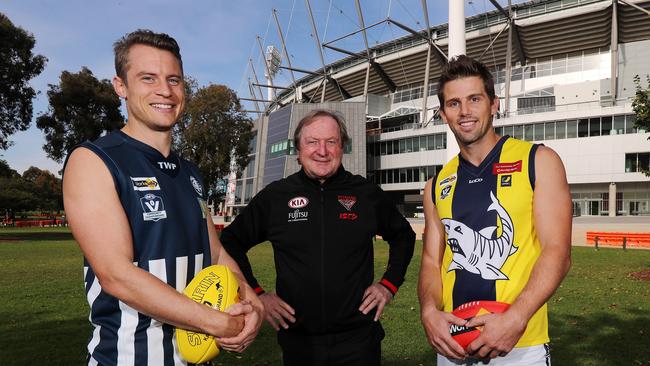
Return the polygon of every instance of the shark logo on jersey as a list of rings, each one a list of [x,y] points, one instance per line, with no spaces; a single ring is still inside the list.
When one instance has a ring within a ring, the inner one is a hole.
[[[154,222],[167,218],[165,209],[164,208],[164,204],[161,197],[150,193],[149,193],[140,199],[141,205],[143,209],[143,217],[145,221],[154,221]]]
[[[478,274],[485,280],[505,280],[509,279],[501,270],[501,268],[510,255],[514,254],[518,248],[513,244],[514,230],[511,218],[507,212],[500,204],[494,194],[490,192],[492,203],[486,211],[496,211],[502,226],[502,235],[495,239],[491,238],[497,226],[487,227],[477,232],[461,222],[451,219],[442,219],[447,236],[447,242],[453,255],[448,271],[457,270],[466,270],[472,273]]]

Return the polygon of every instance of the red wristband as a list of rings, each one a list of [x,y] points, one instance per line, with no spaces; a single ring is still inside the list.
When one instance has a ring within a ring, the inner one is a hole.
[[[398,290],[396,286],[395,286],[390,282],[386,279],[384,278],[378,283],[388,289],[394,296]]]

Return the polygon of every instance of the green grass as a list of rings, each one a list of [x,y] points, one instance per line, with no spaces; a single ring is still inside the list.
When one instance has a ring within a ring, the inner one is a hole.
[[[75,365],[84,363],[87,341],[91,331],[87,319],[88,309],[83,290],[82,256],[66,228],[30,229],[0,229],[0,361],[4,365],[21,365],[44,361],[49,365]],[[650,348],[647,341],[650,331],[650,283],[632,279],[628,273],[650,268],[650,251],[637,250],[603,249],[596,251],[591,248],[573,247],[573,268],[561,287],[549,302],[553,365],[650,365]],[[419,319],[416,284],[421,246],[418,242],[415,256],[407,274],[407,280],[384,314],[382,322],[386,330],[386,337],[383,343],[383,365],[435,365],[435,355],[427,344]],[[215,365],[282,365],[273,329],[265,323],[255,343],[242,355],[224,353],[215,360]],[[273,288],[274,275],[271,245],[265,244],[252,249],[251,257],[256,274],[266,288]],[[376,273],[380,275],[386,263],[387,246],[380,242],[376,246]]]
[[[83,285],[83,263],[81,254],[69,231],[65,228],[31,229],[5,229],[0,229],[0,361],[3,365],[22,365],[42,363],[56,365],[76,365],[83,364],[85,357],[85,346],[90,334],[90,326],[87,319],[88,311]]]

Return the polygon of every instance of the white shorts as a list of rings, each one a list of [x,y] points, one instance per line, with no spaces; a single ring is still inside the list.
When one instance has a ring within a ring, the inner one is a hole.
[[[548,344],[542,344],[529,347],[513,348],[507,356],[503,357],[498,357],[489,361],[487,365],[494,366],[551,366],[550,353],[550,349]],[[482,360],[467,360],[461,361],[449,359],[443,356],[438,354],[437,359],[437,366],[456,366],[460,365],[465,366],[476,366],[485,365]]]

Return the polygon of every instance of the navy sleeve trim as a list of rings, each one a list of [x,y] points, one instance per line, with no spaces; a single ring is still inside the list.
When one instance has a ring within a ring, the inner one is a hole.
[[[536,180],[535,171],[535,157],[538,147],[543,144],[533,144],[529,153],[528,164],[528,172],[530,184],[533,191],[535,190],[535,178]]]
[[[432,199],[432,201],[436,206],[438,203],[436,199],[435,189],[436,187],[438,178],[442,168],[440,168],[440,170],[436,172],[435,176],[432,179],[431,193]]]

